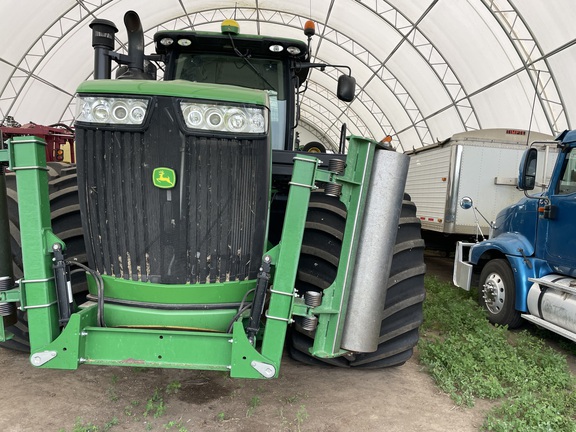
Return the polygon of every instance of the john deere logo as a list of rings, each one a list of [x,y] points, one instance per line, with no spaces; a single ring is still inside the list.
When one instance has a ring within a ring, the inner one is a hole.
[[[153,183],[156,187],[166,189],[173,188],[176,183],[176,176],[175,171],[169,168],[163,167],[159,167],[154,169],[153,174]]]

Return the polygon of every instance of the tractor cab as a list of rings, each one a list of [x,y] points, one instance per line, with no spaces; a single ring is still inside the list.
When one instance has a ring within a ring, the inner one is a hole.
[[[301,41],[252,35],[244,36],[229,29],[238,30],[237,26],[224,22],[223,33],[183,31],[163,31],[156,34],[154,40],[156,51],[163,58],[165,65],[164,80],[181,80],[222,85],[228,85],[265,91],[269,95],[270,111],[270,121],[272,148],[279,150],[292,150],[293,140],[295,119],[296,93],[299,86],[307,79],[308,69],[296,69],[298,63],[305,62],[309,59],[307,45]],[[192,120],[198,122],[211,120],[203,117],[204,112],[195,110],[188,115],[194,116]]]

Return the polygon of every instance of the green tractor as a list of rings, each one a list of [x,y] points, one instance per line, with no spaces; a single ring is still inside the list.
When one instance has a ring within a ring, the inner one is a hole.
[[[60,227],[50,225],[63,212],[53,207],[61,193],[55,186],[61,175],[50,175],[41,138],[21,137],[9,139],[0,159],[11,173],[0,177],[0,255],[16,258],[0,261],[0,337],[4,345],[29,346],[31,364],[43,368],[75,369],[81,364],[218,370],[227,371],[235,378],[277,378],[284,349],[298,361],[347,367],[378,368],[401,365],[408,360],[417,341],[424,297],[423,243],[414,205],[403,191],[409,159],[386,145],[342,132],[339,153],[295,151],[295,127],[299,118],[299,96],[312,68],[325,69],[331,65],[310,62],[311,26],[304,29],[309,41],[240,34],[236,21],[225,20],[221,32],[161,31],[154,36],[155,54],[145,56],[143,31],[138,15],[130,10],[124,19],[129,38],[127,55],[114,51],[116,25],[100,18],[91,23],[95,56],[94,79],[79,84],[76,102],[76,171],[65,173],[77,179],[76,203],[66,201],[65,208],[78,210]],[[356,83],[349,73],[339,76],[337,95],[343,102],[353,101]],[[81,230],[84,236],[83,253],[76,239],[69,245],[60,234]],[[17,207],[2,194],[7,181],[9,197],[17,187]],[[111,79],[113,61],[119,64],[115,79]],[[157,79],[159,65],[164,77]]]

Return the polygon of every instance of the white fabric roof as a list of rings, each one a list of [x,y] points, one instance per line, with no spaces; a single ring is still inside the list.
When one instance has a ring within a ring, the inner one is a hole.
[[[74,114],[74,92],[80,82],[91,77],[93,64],[90,23],[95,18],[109,19],[118,25],[117,46],[127,43],[122,14],[131,9],[140,15],[146,35],[147,53],[152,53],[151,38],[155,31],[165,29],[219,30],[221,20],[235,16],[243,33],[258,33],[305,39],[302,30],[305,20],[316,21],[317,33],[313,40],[314,60],[326,63],[350,65],[357,82],[357,98],[350,104],[341,103],[334,95],[338,73],[332,69],[312,71],[310,84],[303,101],[302,126],[319,138],[327,130],[329,141],[338,142],[341,122],[346,122],[349,132],[379,140],[390,133],[399,151],[420,147],[463,131],[490,128],[520,128],[551,134],[570,128],[576,120],[576,80],[572,77],[576,66],[576,35],[572,29],[576,13],[576,3],[572,0],[303,0],[241,0],[237,1],[179,0],[148,1],[128,0],[29,0],[24,2],[0,1],[0,122],[8,115],[21,123],[34,122],[39,124],[72,123]]]

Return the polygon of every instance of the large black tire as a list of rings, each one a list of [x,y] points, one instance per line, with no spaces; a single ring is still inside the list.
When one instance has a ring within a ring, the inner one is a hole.
[[[326,147],[321,143],[316,141],[312,141],[303,146],[301,150],[305,152],[316,153],[326,153]]]
[[[75,165],[51,161],[48,165],[49,183],[49,193],[52,227],[53,231],[66,245],[66,258],[87,264],[86,254],[80,215],[76,169]],[[17,280],[23,277],[23,268],[20,235],[20,226],[18,214],[18,200],[15,177],[14,173],[6,173],[7,197],[14,279]],[[1,344],[2,347],[23,351],[29,351],[29,339],[26,313],[18,310],[18,323],[6,329],[14,334],[14,338]],[[86,280],[82,271],[72,270],[72,283],[74,295],[77,300],[81,300],[87,291]]]
[[[383,311],[378,350],[372,353],[359,354],[330,359],[322,359],[311,356],[309,350],[313,343],[314,333],[303,330],[298,319],[292,327],[288,337],[288,349],[292,358],[305,363],[315,365],[328,364],[341,367],[380,368],[398,366],[404,363],[412,356],[413,350],[419,339],[419,328],[423,319],[422,305],[425,297],[424,280],[425,267],[424,260],[424,243],[421,237],[420,221],[416,216],[416,207],[405,194],[402,207],[388,284],[385,306]],[[330,286],[336,276],[345,222],[346,210],[340,201],[320,193],[314,193],[311,198],[303,241],[296,286],[298,293],[302,295],[309,290],[320,291]]]
[[[520,326],[522,322],[521,314],[515,308],[515,285],[512,270],[507,260],[503,259],[493,259],[486,264],[483,269],[480,276],[478,291],[478,302],[486,312],[489,321],[494,324],[506,325],[510,328],[516,328]]]

